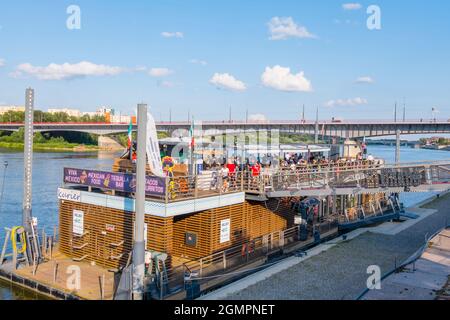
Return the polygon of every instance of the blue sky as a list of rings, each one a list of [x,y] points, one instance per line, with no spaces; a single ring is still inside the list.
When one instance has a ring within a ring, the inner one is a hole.
[[[75,0],[69,1],[1,1],[0,9],[0,104],[23,104],[24,89],[28,86],[36,88],[36,104],[38,108],[69,107],[91,112],[103,104],[125,113],[132,113],[137,103],[144,101],[151,106],[156,119],[167,119],[171,108],[173,120],[185,120],[189,110],[198,119],[226,119],[231,105],[233,119],[245,119],[246,109],[251,114],[262,114],[271,119],[298,119],[305,103],[307,118],[314,119],[316,106],[320,107],[320,118],[340,117],[346,119],[392,119],[395,100],[399,105],[399,114],[405,99],[409,118],[430,118],[432,106],[438,109],[440,118],[450,118],[450,41],[450,20],[447,16],[450,8],[449,1],[324,1],[244,1],[168,0],[137,1]],[[74,4],[81,8],[81,30],[70,30],[66,27],[67,7]],[[366,8],[373,3],[381,8],[381,30],[368,30]],[[353,10],[345,10],[343,4],[354,3]],[[270,24],[278,31],[271,34]]]

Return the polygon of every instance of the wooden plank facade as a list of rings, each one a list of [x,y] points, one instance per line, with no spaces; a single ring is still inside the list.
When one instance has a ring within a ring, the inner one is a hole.
[[[90,262],[95,261],[96,264],[108,268],[116,269],[126,264],[132,251],[134,226],[134,212],[125,211],[98,206],[62,200],[60,203],[60,250],[68,256],[78,259],[85,257],[85,261]],[[146,215],[145,220],[147,227],[147,249],[153,251],[170,253],[172,249],[172,242],[171,238],[173,223],[172,225],[173,218],[163,218]],[[73,228],[73,210],[81,210],[84,214],[84,236],[77,236],[72,232]]]
[[[204,211],[187,215],[165,218],[153,216],[147,214],[145,218],[147,226],[147,250],[169,253],[169,264],[172,256],[188,259],[197,259],[270,233],[284,230],[292,225],[294,214],[288,204],[274,199],[265,203],[247,201],[243,203]],[[106,268],[116,269],[126,264],[132,251],[134,218],[134,213],[105,207],[64,200],[60,200],[60,250],[69,257],[95,263]],[[73,214],[74,210],[82,211],[84,215],[84,235],[78,236],[73,233]],[[221,240],[221,233],[222,221],[229,219],[229,241]],[[187,235],[195,238],[194,243],[187,241]]]

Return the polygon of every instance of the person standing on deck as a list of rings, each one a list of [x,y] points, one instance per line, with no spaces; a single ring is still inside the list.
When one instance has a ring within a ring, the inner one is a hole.
[[[228,168],[226,162],[221,169],[220,172],[222,179],[222,192],[227,192],[228,190],[228,186],[230,170]]]
[[[230,179],[230,184],[234,186],[236,185],[236,167],[237,169],[236,162],[231,160],[230,160],[228,164],[227,165],[228,171],[229,171],[228,175]]]

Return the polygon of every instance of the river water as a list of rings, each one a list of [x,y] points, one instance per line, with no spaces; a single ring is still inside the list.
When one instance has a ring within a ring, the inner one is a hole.
[[[58,187],[62,185],[63,167],[86,168],[101,170],[110,170],[114,159],[118,154],[103,152],[91,152],[89,153],[35,153],[33,163],[33,216],[38,218],[39,229],[44,228],[48,234],[53,234],[53,228],[58,225],[58,203],[56,193]],[[0,197],[0,245],[3,245],[4,237],[3,227],[21,224],[22,199],[23,187],[23,153],[4,150],[0,150],[0,194],[3,187],[3,193]],[[404,147],[401,151],[401,162],[409,162],[439,160],[450,160],[450,152],[433,150],[415,149]],[[42,297],[0,282],[0,300],[38,299]],[[369,146],[369,153],[377,157],[385,159],[387,163],[394,163],[395,148],[388,146]],[[428,198],[431,194],[405,194],[401,196],[406,206],[414,205]],[[9,162],[5,171],[5,161]]]

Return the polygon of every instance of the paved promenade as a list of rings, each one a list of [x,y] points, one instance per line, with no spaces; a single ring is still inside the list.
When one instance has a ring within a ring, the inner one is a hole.
[[[366,287],[367,275],[367,267],[371,265],[379,265],[383,274],[387,273],[417,252],[424,244],[426,237],[432,235],[450,223],[450,195],[446,195],[420,208],[412,208],[407,211],[421,215],[419,219],[411,220],[401,223],[386,223],[374,228],[356,230],[350,234],[346,242],[339,238],[311,250],[306,258],[289,258],[265,270],[261,271],[203,297],[201,299],[225,299],[248,300],[280,299],[291,300],[329,299],[354,299],[361,294]]]
[[[448,283],[450,275],[450,228],[441,232],[431,240],[419,259],[413,263],[406,266],[401,272],[395,273],[387,277],[381,284],[381,289],[369,291],[362,299],[367,300],[433,300],[437,299],[442,300],[450,300],[450,296],[445,287]]]

